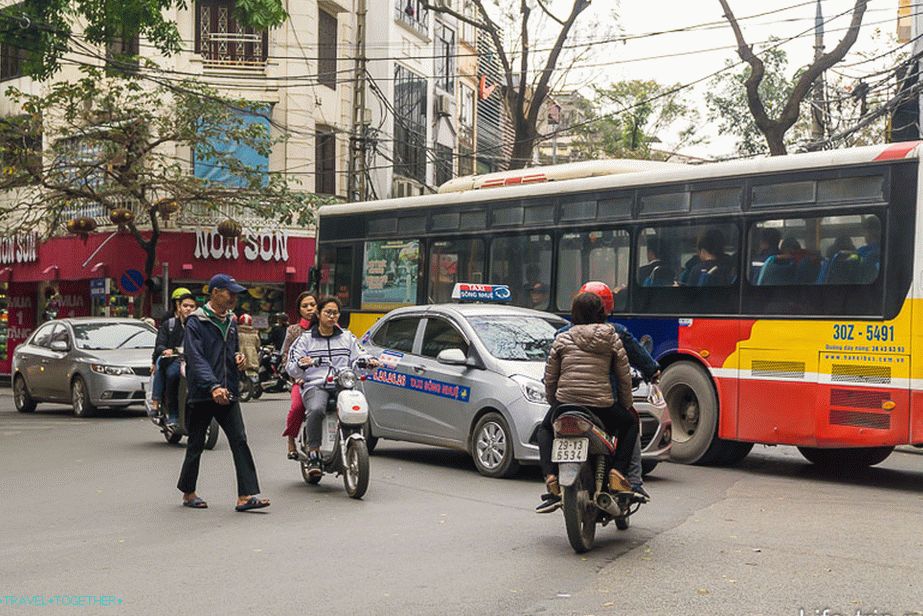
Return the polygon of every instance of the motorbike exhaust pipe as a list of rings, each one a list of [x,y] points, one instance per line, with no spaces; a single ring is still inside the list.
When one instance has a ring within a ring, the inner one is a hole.
[[[596,506],[613,516],[616,517],[623,515],[623,513],[617,502],[612,498],[610,494],[601,491],[596,498]]]

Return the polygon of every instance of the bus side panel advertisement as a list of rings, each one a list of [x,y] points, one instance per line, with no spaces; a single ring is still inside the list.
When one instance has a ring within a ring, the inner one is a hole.
[[[383,240],[365,242],[365,256],[363,268],[361,306],[361,310],[373,310],[386,311],[403,306],[416,304],[417,296],[420,254],[420,242],[416,240],[402,241]]]

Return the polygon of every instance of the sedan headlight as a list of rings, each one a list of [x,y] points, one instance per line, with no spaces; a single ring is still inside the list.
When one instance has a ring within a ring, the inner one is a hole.
[[[339,373],[338,378],[338,385],[343,389],[354,389],[355,387],[357,378],[355,373],[351,370],[344,370]]]
[[[525,375],[512,375],[510,378],[516,382],[520,387],[524,397],[529,401],[534,403],[547,404],[544,387],[543,383]]]
[[[90,364],[90,369],[96,373],[111,376],[129,376],[134,374],[132,367],[122,366],[116,366],[101,364]]]

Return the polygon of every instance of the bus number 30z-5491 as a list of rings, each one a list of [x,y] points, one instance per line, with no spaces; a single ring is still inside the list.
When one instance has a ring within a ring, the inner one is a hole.
[[[858,332],[853,324],[834,324],[833,337],[834,340],[854,340],[857,333],[860,338],[871,341],[889,342],[895,340],[894,331],[894,326],[882,325],[867,325],[864,331],[860,330]]]

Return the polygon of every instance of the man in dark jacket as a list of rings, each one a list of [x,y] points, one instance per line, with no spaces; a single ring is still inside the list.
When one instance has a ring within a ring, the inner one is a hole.
[[[179,400],[180,364],[177,360],[179,350],[184,344],[185,321],[196,308],[196,300],[188,289],[181,287],[174,290],[171,296],[174,306],[174,315],[166,319],[162,322],[157,334],[154,351],[152,355],[153,374],[151,406],[156,412],[159,408],[165,394],[167,402],[167,422],[174,425],[177,421]]]
[[[269,506],[269,499],[258,498],[259,488],[254,461],[247,443],[247,438],[238,400],[239,392],[239,370],[246,358],[239,352],[237,325],[232,312],[237,300],[237,294],[246,290],[227,274],[216,274],[209,282],[209,301],[190,316],[186,324],[184,350],[186,358],[188,444],[177,488],[183,492],[183,505],[194,508],[206,508],[208,504],[195,493],[201,454],[204,448],[207,429],[213,417],[224,431],[231,448],[237,476],[238,492],[237,512]]]

